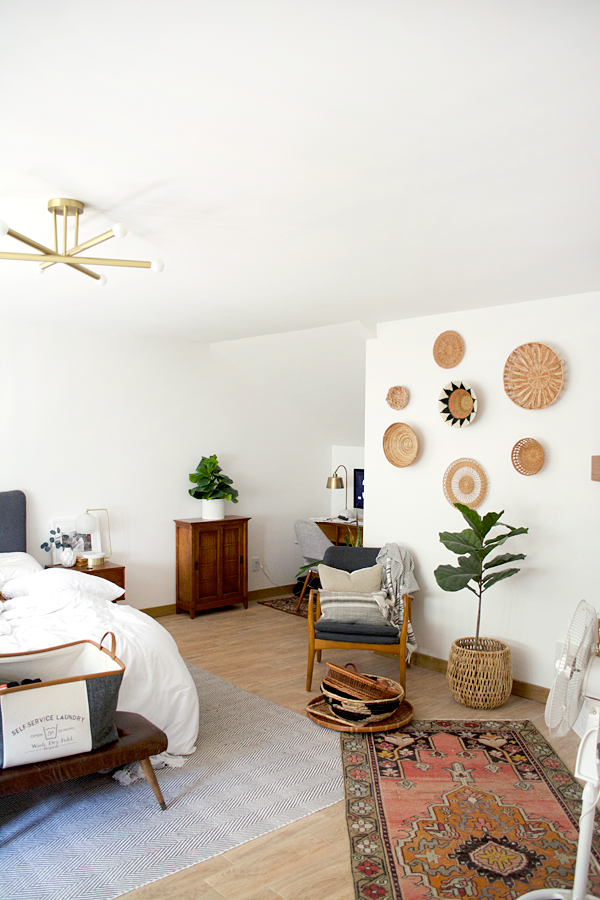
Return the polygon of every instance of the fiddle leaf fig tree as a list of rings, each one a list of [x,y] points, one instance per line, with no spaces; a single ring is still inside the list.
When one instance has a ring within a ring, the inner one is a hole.
[[[444,591],[457,592],[465,588],[474,593],[478,600],[478,610],[474,650],[478,649],[482,594],[495,584],[517,573],[520,569],[515,567],[499,569],[499,567],[527,558],[522,554],[502,553],[489,559],[490,555],[510,538],[522,534],[528,533],[528,528],[516,528],[500,522],[503,512],[491,512],[482,517],[474,510],[461,503],[454,504],[470,527],[459,533],[445,532],[439,534],[439,538],[446,548],[458,555],[458,566],[440,565],[434,572],[437,583]],[[495,526],[506,529],[506,532],[487,537]]]
[[[203,456],[195,472],[189,475],[189,480],[196,486],[188,491],[191,496],[197,499],[211,500],[216,499],[222,499],[238,503],[238,491],[232,487],[233,481],[223,474],[222,470],[218,463],[216,454],[209,457]]]

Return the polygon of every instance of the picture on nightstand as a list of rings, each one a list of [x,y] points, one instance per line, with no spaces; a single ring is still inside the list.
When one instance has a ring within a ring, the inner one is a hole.
[[[99,527],[95,532],[89,534],[82,534],[76,530],[75,523],[77,517],[73,516],[68,518],[60,518],[52,520],[51,528],[56,532],[59,528],[62,538],[62,544],[71,547],[75,553],[85,551],[102,552],[102,547],[101,535]],[[60,552],[54,549],[52,551],[52,559],[54,564],[59,564],[60,560],[59,556]]]

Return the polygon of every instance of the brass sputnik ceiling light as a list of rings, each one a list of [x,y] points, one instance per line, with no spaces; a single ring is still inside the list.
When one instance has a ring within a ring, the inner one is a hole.
[[[62,263],[97,280],[100,285],[105,284],[107,280],[104,275],[100,275],[82,265],[118,266],[125,267],[148,268],[155,272],[161,272],[164,268],[164,264],[161,260],[145,261],[83,257],[78,255],[83,251],[113,237],[121,238],[127,235],[127,228],[121,224],[115,224],[112,229],[79,245],[79,218],[84,209],[84,203],[78,200],[58,198],[48,201],[48,210],[53,214],[54,236],[54,250],[47,247],[11,229],[6,223],[0,221],[0,235],[8,235],[40,252],[37,253],[14,253],[0,252],[0,259],[34,261],[40,263],[40,272],[57,263]],[[73,246],[67,250],[67,225],[69,217],[75,217]],[[63,216],[63,248],[60,254],[58,247],[58,216]]]

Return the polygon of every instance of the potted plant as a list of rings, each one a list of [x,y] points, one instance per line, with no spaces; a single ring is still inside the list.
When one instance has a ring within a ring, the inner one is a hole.
[[[189,474],[189,479],[195,486],[188,491],[191,496],[202,501],[202,518],[214,520],[225,518],[224,500],[238,503],[238,491],[232,487],[232,479],[224,475],[215,454],[209,457],[203,456],[194,473]]]
[[[441,565],[434,572],[437,584],[445,591],[456,592],[466,588],[478,598],[478,609],[475,636],[456,640],[452,646],[447,667],[447,680],[454,698],[463,705],[479,709],[492,709],[501,706],[509,697],[512,687],[512,667],[509,646],[503,642],[479,636],[482,595],[493,585],[517,573],[521,569],[513,567],[500,568],[510,563],[525,559],[523,554],[502,553],[490,558],[493,553],[511,537],[528,533],[528,528],[515,528],[499,521],[505,512],[490,512],[482,517],[474,510],[461,503],[454,503],[470,527],[458,533],[444,532],[439,534],[440,541],[450,550],[458,555],[458,566]],[[496,525],[507,530],[492,537],[490,532]]]

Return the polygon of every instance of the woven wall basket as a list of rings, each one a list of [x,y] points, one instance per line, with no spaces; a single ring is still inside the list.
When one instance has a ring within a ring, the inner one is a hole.
[[[409,398],[409,392],[407,388],[403,386],[396,385],[391,387],[387,393],[386,400],[390,407],[397,410],[403,409],[407,405]]]
[[[475,637],[457,639],[452,645],[449,657],[446,678],[454,699],[461,704],[474,709],[494,709],[503,705],[511,694],[513,680],[511,655],[509,646],[501,641],[479,637],[478,650],[474,650]]]
[[[515,348],[506,361],[503,376],[504,389],[507,395],[515,404],[527,409],[542,409],[554,402],[562,389],[564,378],[563,365],[556,353],[547,345],[539,343],[527,343]]]
[[[475,459],[461,458],[451,463],[444,474],[443,481],[443,488],[445,497],[451,505],[459,502],[473,509],[477,508],[487,496],[488,482],[486,474],[482,466]]]
[[[446,331],[439,335],[434,343],[433,352],[434,360],[440,367],[447,368],[451,368],[457,365],[462,360],[464,353],[464,343],[462,338],[456,331]]]
[[[411,427],[404,423],[394,423],[386,429],[383,438],[383,447],[384,453],[389,462],[398,467],[406,467],[412,464],[416,457],[418,452],[418,440],[415,433]]]
[[[514,468],[522,475],[530,476],[538,473],[543,466],[545,457],[543,448],[534,438],[523,438],[514,445],[511,452],[511,458]]]

